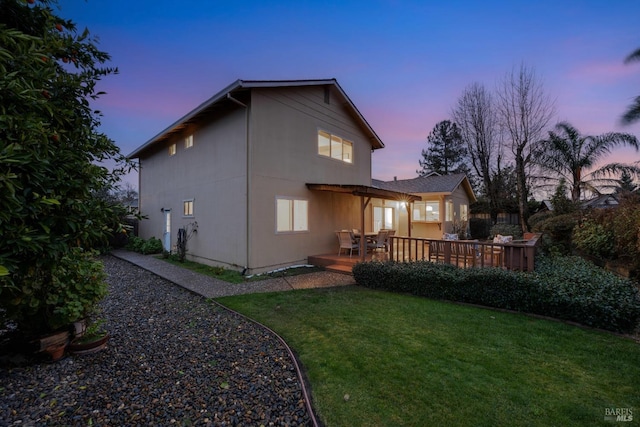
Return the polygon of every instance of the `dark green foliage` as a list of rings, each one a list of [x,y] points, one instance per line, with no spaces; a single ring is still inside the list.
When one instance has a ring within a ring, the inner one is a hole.
[[[494,268],[482,268],[460,269],[450,265],[425,262],[407,263],[383,263],[377,262],[359,263],[352,269],[357,284],[370,288],[412,294],[425,297],[469,303],[542,315],[573,321],[589,326],[621,332],[632,332],[640,318],[640,294],[633,282],[613,275],[578,257],[542,258],[534,273],[515,272]]]
[[[505,236],[513,236],[513,240],[519,240],[523,236],[521,227],[519,225],[505,224],[496,224],[491,228],[490,235],[492,238],[499,234]]]
[[[152,237],[146,241],[142,246],[142,253],[145,254],[156,254],[161,253],[163,249],[162,243],[159,238]]]
[[[572,240],[578,250],[586,254],[605,259],[610,259],[614,258],[615,237],[613,230],[613,224],[610,222],[598,221],[597,216],[585,218],[573,229]]]
[[[490,219],[478,218],[473,218],[473,217],[469,219],[470,234],[472,239],[485,239],[489,237],[490,233],[490,226],[491,222]]]
[[[76,299],[92,294],[94,304],[100,297],[101,291],[83,293],[89,289],[77,289],[77,296],[70,287],[65,298],[59,298],[63,280],[70,279],[84,283],[79,287],[94,285],[100,288],[100,282],[91,279],[94,275],[85,256],[89,249],[105,246],[113,226],[122,215],[119,207],[97,196],[111,190],[117,184],[120,174],[128,171],[128,165],[112,140],[98,131],[100,125],[99,114],[91,108],[90,101],[100,95],[96,88],[98,80],[117,71],[102,66],[110,57],[97,49],[87,30],[77,34],[74,23],[53,14],[55,1],[39,1],[32,5],[23,0],[0,0],[0,207],[0,307],[31,329],[46,329],[58,323],[56,312],[73,312]],[[83,282],[81,277],[70,277],[66,266],[91,276]],[[103,167],[105,163],[117,164],[114,173]],[[87,300],[81,305],[90,306]]]
[[[436,124],[427,138],[428,149],[422,151],[422,157],[419,161],[421,169],[416,172],[420,175],[424,175],[425,173],[434,172],[445,175],[453,173],[469,173],[469,169],[465,162],[467,155],[467,150],[461,136],[459,127],[454,123],[448,120],[444,120]]]
[[[614,209],[596,209],[589,212],[574,229],[572,237],[576,248],[587,254],[608,260],[622,260],[632,269],[640,269],[640,197],[631,193],[621,197],[619,206]]]
[[[163,252],[163,248],[161,240],[157,238],[153,237],[147,240],[141,238],[136,236],[129,237],[129,241],[126,247],[129,250],[144,254],[157,254]]]
[[[543,233],[542,240],[544,250],[549,253],[559,255],[565,255],[571,253],[572,246],[572,242],[571,238],[574,227],[578,224],[580,217],[580,213],[571,213],[573,214],[553,215],[546,220],[537,225],[537,229]]]

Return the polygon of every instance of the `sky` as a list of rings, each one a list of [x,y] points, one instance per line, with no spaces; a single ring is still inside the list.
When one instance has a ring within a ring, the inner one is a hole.
[[[628,132],[640,137],[640,123],[622,127],[620,118],[634,97],[640,95],[640,63],[624,64],[624,58],[640,46],[640,0],[566,0],[404,1],[400,0],[338,1],[235,1],[202,0],[198,2],[158,0],[59,0],[59,15],[99,38],[98,47],[111,55],[110,66],[118,66],[119,74],[106,77],[98,87],[107,93],[93,105],[103,113],[101,130],[114,140],[126,155],[235,80],[336,79],[384,143],[386,148],[373,152],[372,177],[384,180],[414,178],[427,137],[437,123],[451,118],[451,111],[465,87],[479,82],[492,91],[507,74],[522,64],[533,68],[545,91],[554,101],[556,113],[550,125],[567,120],[583,134],[596,135],[608,132]],[[640,160],[640,154],[632,149],[619,149],[605,160],[629,163]],[[136,175],[127,178],[136,186]]]

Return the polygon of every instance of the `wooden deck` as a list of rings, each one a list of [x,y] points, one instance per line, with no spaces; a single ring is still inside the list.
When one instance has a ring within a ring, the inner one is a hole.
[[[404,262],[425,260],[456,265],[463,268],[476,267],[496,267],[519,271],[533,271],[535,252],[539,237],[526,241],[515,242],[508,244],[501,244],[489,242],[465,241],[448,241],[431,239],[400,237],[392,237],[389,252],[374,252],[365,254],[365,261],[379,260],[384,261],[390,260]],[[357,253],[352,255],[338,255],[334,253],[307,257],[309,264],[324,268],[327,270],[347,274],[352,274],[352,266],[361,261],[361,257]]]
[[[346,274],[352,274],[352,267],[357,263],[361,261],[361,257],[357,254],[353,254],[353,256],[345,255],[338,255],[334,253],[332,254],[326,254],[310,256],[308,258],[308,262],[309,264],[324,268],[326,270]],[[388,260],[390,256],[386,253],[379,252],[375,253],[367,253],[365,256],[365,261],[380,260]]]

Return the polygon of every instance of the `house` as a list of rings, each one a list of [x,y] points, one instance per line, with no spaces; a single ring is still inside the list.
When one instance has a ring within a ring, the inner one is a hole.
[[[584,200],[581,204],[583,209],[592,209],[611,208],[619,206],[619,195],[615,193],[610,194],[605,194],[599,195],[593,198],[588,200]]]
[[[410,205],[410,210],[402,209],[391,211],[387,209],[391,202],[386,201],[377,201],[374,205],[374,227],[378,225],[378,219],[385,223],[383,228],[389,228],[389,215],[396,215],[392,222],[398,225],[398,234],[418,237],[440,239],[444,233],[457,233],[460,226],[467,228],[469,216],[469,205],[477,200],[467,176],[463,173],[444,175],[431,173],[416,178],[410,179],[387,181],[373,180],[373,186],[384,189],[408,193],[421,196],[422,201],[416,201]],[[382,214],[376,215],[376,209],[382,209]]]
[[[419,201],[421,197],[371,185],[371,154],[384,147],[383,143],[334,78],[322,80],[258,81],[237,80],[133,151],[128,157],[139,159],[139,210],[149,218],[140,223],[139,234],[142,238],[159,237],[167,251],[174,250],[179,229],[196,229],[187,244],[188,259],[206,264],[222,266],[253,274],[307,262],[308,255],[336,253],[337,243],[336,230],[357,228],[366,231],[375,229],[374,220],[383,201]]]

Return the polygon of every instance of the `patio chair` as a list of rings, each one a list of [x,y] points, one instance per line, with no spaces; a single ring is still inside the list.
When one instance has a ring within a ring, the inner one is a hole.
[[[504,246],[492,246],[491,248],[492,262],[492,266],[502,267],[504,263]],[[503,244],[512,242],[514,236],[503,236],[498,234],[493,238],[493,243],[498,243]]]
[[[349,255],[351,257],[354,249],[358,251],[359,255],[360,247],[358,241],[353,237],[353,233],[347,230],[345,231],[339,231],[336,233],[338,237],[339,243],[339,250],[338,255],[341,255],[343,249],[349,249],[350,252]]]
[[[387,230],[387,235],[385,239],[384,246],[385,244],[385,251],[389,251],[390,249],[390,237],[394,236],[396,231],[397,230]]]
[[[376,237],[369,242],[367,244],[367,248],[373,250],[371,251],[376,251],[379,249],[383,249],[383,251],[386,251],[386,240],[388,233],[387,231],[381,230],[378,233],[377,237]]]

